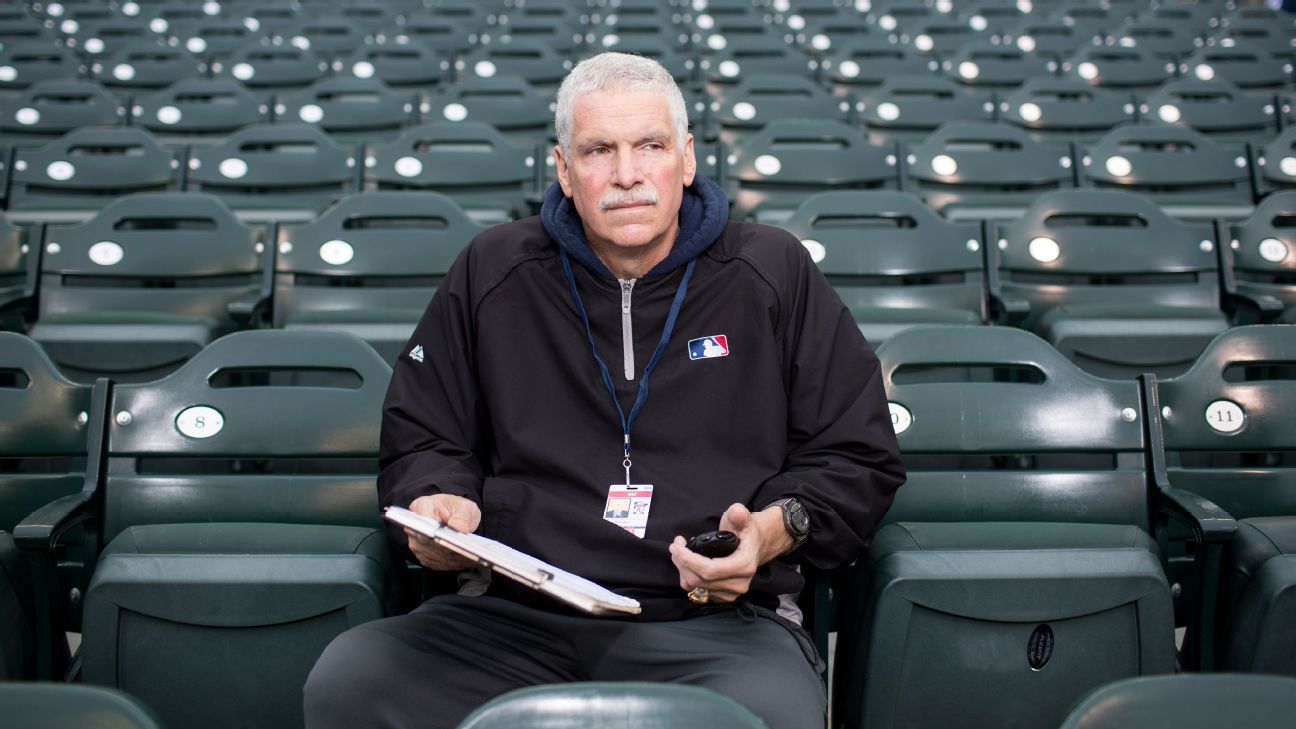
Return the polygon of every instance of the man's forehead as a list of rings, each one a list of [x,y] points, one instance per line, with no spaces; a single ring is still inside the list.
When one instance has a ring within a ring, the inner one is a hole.
[[[573,135],[579,138],[590,135],[603,136],[614,134],[619,137],[629,135],[638,137],[657,132],[670,135],[672,128],[668,102],[664,94],[652,90],[614,88],[587,93],[576,99],[573,105]]]

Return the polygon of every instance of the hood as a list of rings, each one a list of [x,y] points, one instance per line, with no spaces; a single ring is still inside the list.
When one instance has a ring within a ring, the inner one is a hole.
[[[668,273],[702,253],[718,238],[728,220],[729,205],[727,197],[719,186],[697,173],[692,185],[684,189],[681,205],[678,235],[669,255],[645,275],[654,276]],[[574,258],[596,274],[608,278],[615,278],[593,251],[586,238],[580,218],[571,199],[564,195],[559,184],[555,182],[546,191],[540,215],[545,231]]]

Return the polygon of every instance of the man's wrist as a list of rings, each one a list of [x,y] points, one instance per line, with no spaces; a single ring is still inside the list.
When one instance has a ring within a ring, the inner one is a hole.
[[[763,537],[762,542],[763,548],[759,563],[765,564],[789,552],[794,548],[795,544],[793,539],[784,526],[781,509],[772,506],[751,515],[756,521]]]
[[[773,502],[765,509],[776,512],[780,517],[785,532],[791,541],[791,546],[785,551],[790,552],[800,547],[809,538],[810,526],[808,514],[804,507],[796,498],[786,497]]]

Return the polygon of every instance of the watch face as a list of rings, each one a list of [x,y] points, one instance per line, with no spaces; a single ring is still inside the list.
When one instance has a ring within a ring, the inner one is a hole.
[[[793,533],[799,536],[804,535],[809,531],[809,521],[808,514],[803,506],[797,501],[793,499],[787,502],[784,507],[787,518],[787,526]]]

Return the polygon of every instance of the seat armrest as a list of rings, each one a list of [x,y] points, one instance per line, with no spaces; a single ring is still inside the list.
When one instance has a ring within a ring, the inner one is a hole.
[[[1216,504],[1194,493],[1167,485],[1160,490],[1164,505],[1168,513],[1190,527],[1205,543],[1212,544],[1226,543],[1234,537],[1237,531],[1237,520]]]
[[[83,522],[91,516],[90,506],[94,494],[83,491],[77,493],[66,495],[42,507],[26,517],[14,528],[13,538],[20,549],[39,552],[46,552],[54,549],[63,533]]]

